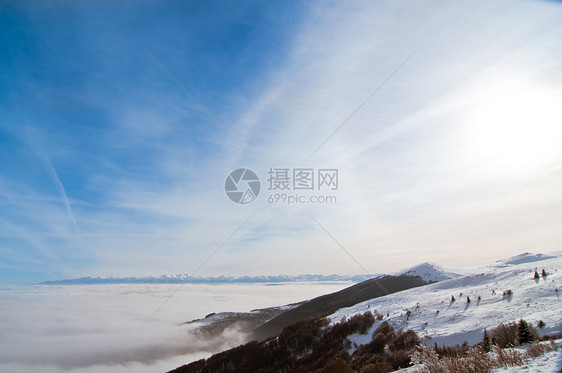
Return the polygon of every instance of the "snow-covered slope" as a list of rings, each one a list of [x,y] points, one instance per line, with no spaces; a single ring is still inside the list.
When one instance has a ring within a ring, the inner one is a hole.
[[[403,275],[418,276],[428,283],[437,282],[447,280],[453,278],[459,277],[461,275],[456,273],[446,271],[443,267],[429,262],[426,262],[400,271],[395,275]]]
[[[559,373],[562,366],[562,339],[559,339],[554,342],[558,345],[558,350],[547,352],[543,355],[526,362],[523,366],[518,366],[498,368],[494,369],[493,373],[510,373],[531,372],[554,373]],[[515,348],[519,353],[524,354],[526,347]]]
[[[503,322],[516,321],[522,318],[536,325],[539,320],[543,320],[547,325],[538,333],[562,333],[562,301],[559,296],[562,291],[562,256],[556,255],[549,259],[543,258],[538,261],[524,261],[518,265],[519,260],[504,261],[504,266],[489,266],[486,271],[472,275],[462,276],[393,294],[361,303],[349,308],[340,309],[329,318],[336,323],[344,316],[349,317],[355,314],[376,310],[383,315],[385,320],[399,328],[412,329],[425,338],[427,344],[452,345],[466,341],[473,344],[481,340],[483,330],[492,328]],[[543,268],[550,274],[546,277],[533,279],[535,267],[541,272]],[[507,289],[512,291],[512,296],[502,295]],[[377,322],[372,328],[376,328],[381,322]],[[453,295],[456,301],[451,301]],[[524,256],[529,259],[529,255]]]
[[[511,265],[515,265],[529,263],[533,263],[541,261],[555,258],[556,256],[552,255],[540,254],[535,254],[527,252],[507,259],[501,260],[496,261],[492,266],[499,267],[505,267]],[[540,265],[540,263],[536,263],[536,265]]]

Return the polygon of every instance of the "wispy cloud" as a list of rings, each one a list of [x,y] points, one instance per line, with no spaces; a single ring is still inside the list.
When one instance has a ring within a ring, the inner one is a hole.
[[[48,174],[59,194],[63,203],[67,214],[76,232],[76,233],[80,233],[70,202],[65,190],[64,186],[60,180],[55,169],[52,164],[49,158],[45,153],[41,151],[36,148],[33,148],[36,154],[45,170]]]
[[[15,146],[2,148],[17,167],[5,168],[3,178],[26,196],[4,205],[4,221],[21,227],[46,248],[55,251],[67,265],[51,262],[68,277],[83,275],[157,275],[161,273],[189,273],[243,221],[250,208],[260,208],[250,223],[204,266],[202,275],[236,275],[363,272],[300,208],[267,204],[267,171],[269,167],[338,167],[341,185],[336,206],[306,206],[322,224],[369,272],[383,272],[422,260],[451,261],[470,251],[465,259],[482,262],[516,253],[530,245],[550,251],[561,236],[555,229],[561,221],[551,212],[562,204],[555,190],[559,185],[560,151],[555,149],[525,169],[500,167],[478,153],[468,135],[493,86],[510,87],[502,82],[516,82],[520,90],[561,98],[556,62],[560,60],[560,5],[555,3],[522,1],[470,4],[367,2],[348,4],[312,4],[299,11],[299,19],[283,25],[283,44],[244,44],[243,36],[252,31],[245,17],[223,14],[209,20],[219,28],[209,34],[186,27],[181,10],[150,32],[127,20],[119,10],[102,20],[90,11],[74,15],[82,20],[53,29],[37,10],[28,10],[39,35],[51,30],[51,50],[60,51],[70,48],[59,36],[73,34],[82,41],[66,59],[42,49],[36,52],[54,76],[73,76],[68,79],[37,78],[18,70],[25,83],[15,84],[28,125],[39,132],[33,149]],[[226,175],[237,167],[250,167],[262,177],[262,195],[252,206],[238,206],[229,201],[223,190]],[[146,56],[149,51],[204,108],[196,104]],[[42,178],[46,172],[65,209],[50,201]],[[7,120],[0,128],[26,144],[26,134]],[[416,54],[365,104],[361,104],[415,50]],[[3,244],[6,252],[24,245],[21,235]],[[305,160],[341,123],[347,123],[309,160]],[[249,158],[229,136],[213,123],[214,118],[256,159]],[[539,107],[548,109],[552,119],[561,117],[548,100]],[[137,17],[159,24],[146,8]],[[27,151],[40,160],[41,172],[36,171]],[[559,132],[544,130],[555,143]],[[15,190],[0,184],[4,195]]]

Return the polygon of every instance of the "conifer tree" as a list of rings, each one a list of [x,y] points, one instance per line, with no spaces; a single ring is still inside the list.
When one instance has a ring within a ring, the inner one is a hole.
[[[489,335],[486,329],[484,330],[483,341],[483,348],[484,352],[490,352],[491,350],[491,340]]]
[[[520,320],[517,326],[517,342],[521,345],[526,344],[532,341],[533,341],[534,337],[531,330],[529,325],[525,320],[521,319]]]
[[[540,277],[537,271],[535,271],[534,277],[535,279],[539,279]]]

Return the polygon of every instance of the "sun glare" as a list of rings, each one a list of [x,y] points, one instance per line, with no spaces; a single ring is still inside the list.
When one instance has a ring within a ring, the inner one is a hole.
[[[525,85],[518,84],[494,90],[483,97],[475,107],[468,126],[468,140],[474,156],[490,165],[497,166],[507,171],[528,171],[545,165],[556,158],[560,153],[562,142],[562,96],[559,91],[549,90],[529,84]]]

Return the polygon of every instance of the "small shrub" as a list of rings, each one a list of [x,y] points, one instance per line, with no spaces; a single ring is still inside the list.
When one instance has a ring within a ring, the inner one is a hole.
[[[411,349],[420,344],[420,340],[417,334],[413,330],[409,330],[398,334],[396,338],[389,344],[390,351],[396,352],[400,350],[405,350],[407,351]]]
[[[395,352],[391,355],[387,356],[387,362],[392,366],[393,370],[396,370],[404,368],[410,366],[410,361],[409,352],[408,352],[404,350],[400,350],[396,352]]]
[[[374,316],[376,321],[382,321],[384,318],[384,316],[377,311],[375,309],[374,314]]]
[[[413,364],[417,365],[428,364],[432,364],[438,362],[439,356],[435,350],[425,345],[420,345],[416,350],[410,357]]]
[[[479,348],[471,348],[464,355],[459,357],[453,356],[446,356],[440,359],[435,351],[426,347],[422,347],[411,356],[412,362],[417,366],[416,373],[487,373],[491,372],[495,362]]]
[[[525,357],[531,358],[535,358],[542,355],[547,352],[557,350],[557,346],[555,342],[552,341],[548,343],[539,343],[537,342],[528,347],[525,353]]]
[[[389,323],[385,321],[386,322],[381,323],[374,332],[373,335],[374,336],[378,334],[378,333],[382,333],[383,335],[387,336],[391,334],[394,334],[394,330],[393,329],[389,324]]]
[[[333,362],[328,363],[325,367],[316,371],[318,373],[354,373],[354,372],[348,365],[346,361],[341,358],[337,358],[332,361]]]
[[[539,338],[541,339],[539,340],[544,341],[553,341],[562,338],[562,334],[560,333],[557,333],[553,334],[545,335]]]
[[[493,365],[493,361],[489,357],[482,349],[475,347],[469,349],[464,359],[462,359],[464,364],[464,372],[491,372]]]
[[[495,346],[494,350],[496,357],[495,356],[496,367],[511,367],[523,365],[522,355],[517,351],[511,348],[507,348],[503,349]]]
[[[439,356],[444,357],[442,356],[453,357],[460,357],[464,355],[465,355],[469,348],[468,344],[463,343],[462,345],[457,344],[453,346],[447,346],[443,345],[442,347],[438,347],[436,343],[435,348],[435,350],[438,354]]]
[[[374,353],[381,353],[383,352],[387,342],[384,334],[382,333],[378,333],[373,338],[371,342],[366,346],[365,347],[369,348],[369,352]]]
[[[517,324],[513,322],[504,324],[503,322],[491,330],[491,334],[494,344],[501,348],[514,347],[517,343]]]
[[[545,324],[544,321],[540,320],[539,321],[537,325],[537,327],[541,329],[544,328]]]
[[[392,367],[389,363],[385,362],[377,362],[373,364],[373,363],[366,365],[361,368],[360,373],[385,373],[390,372],[392,371]]]

